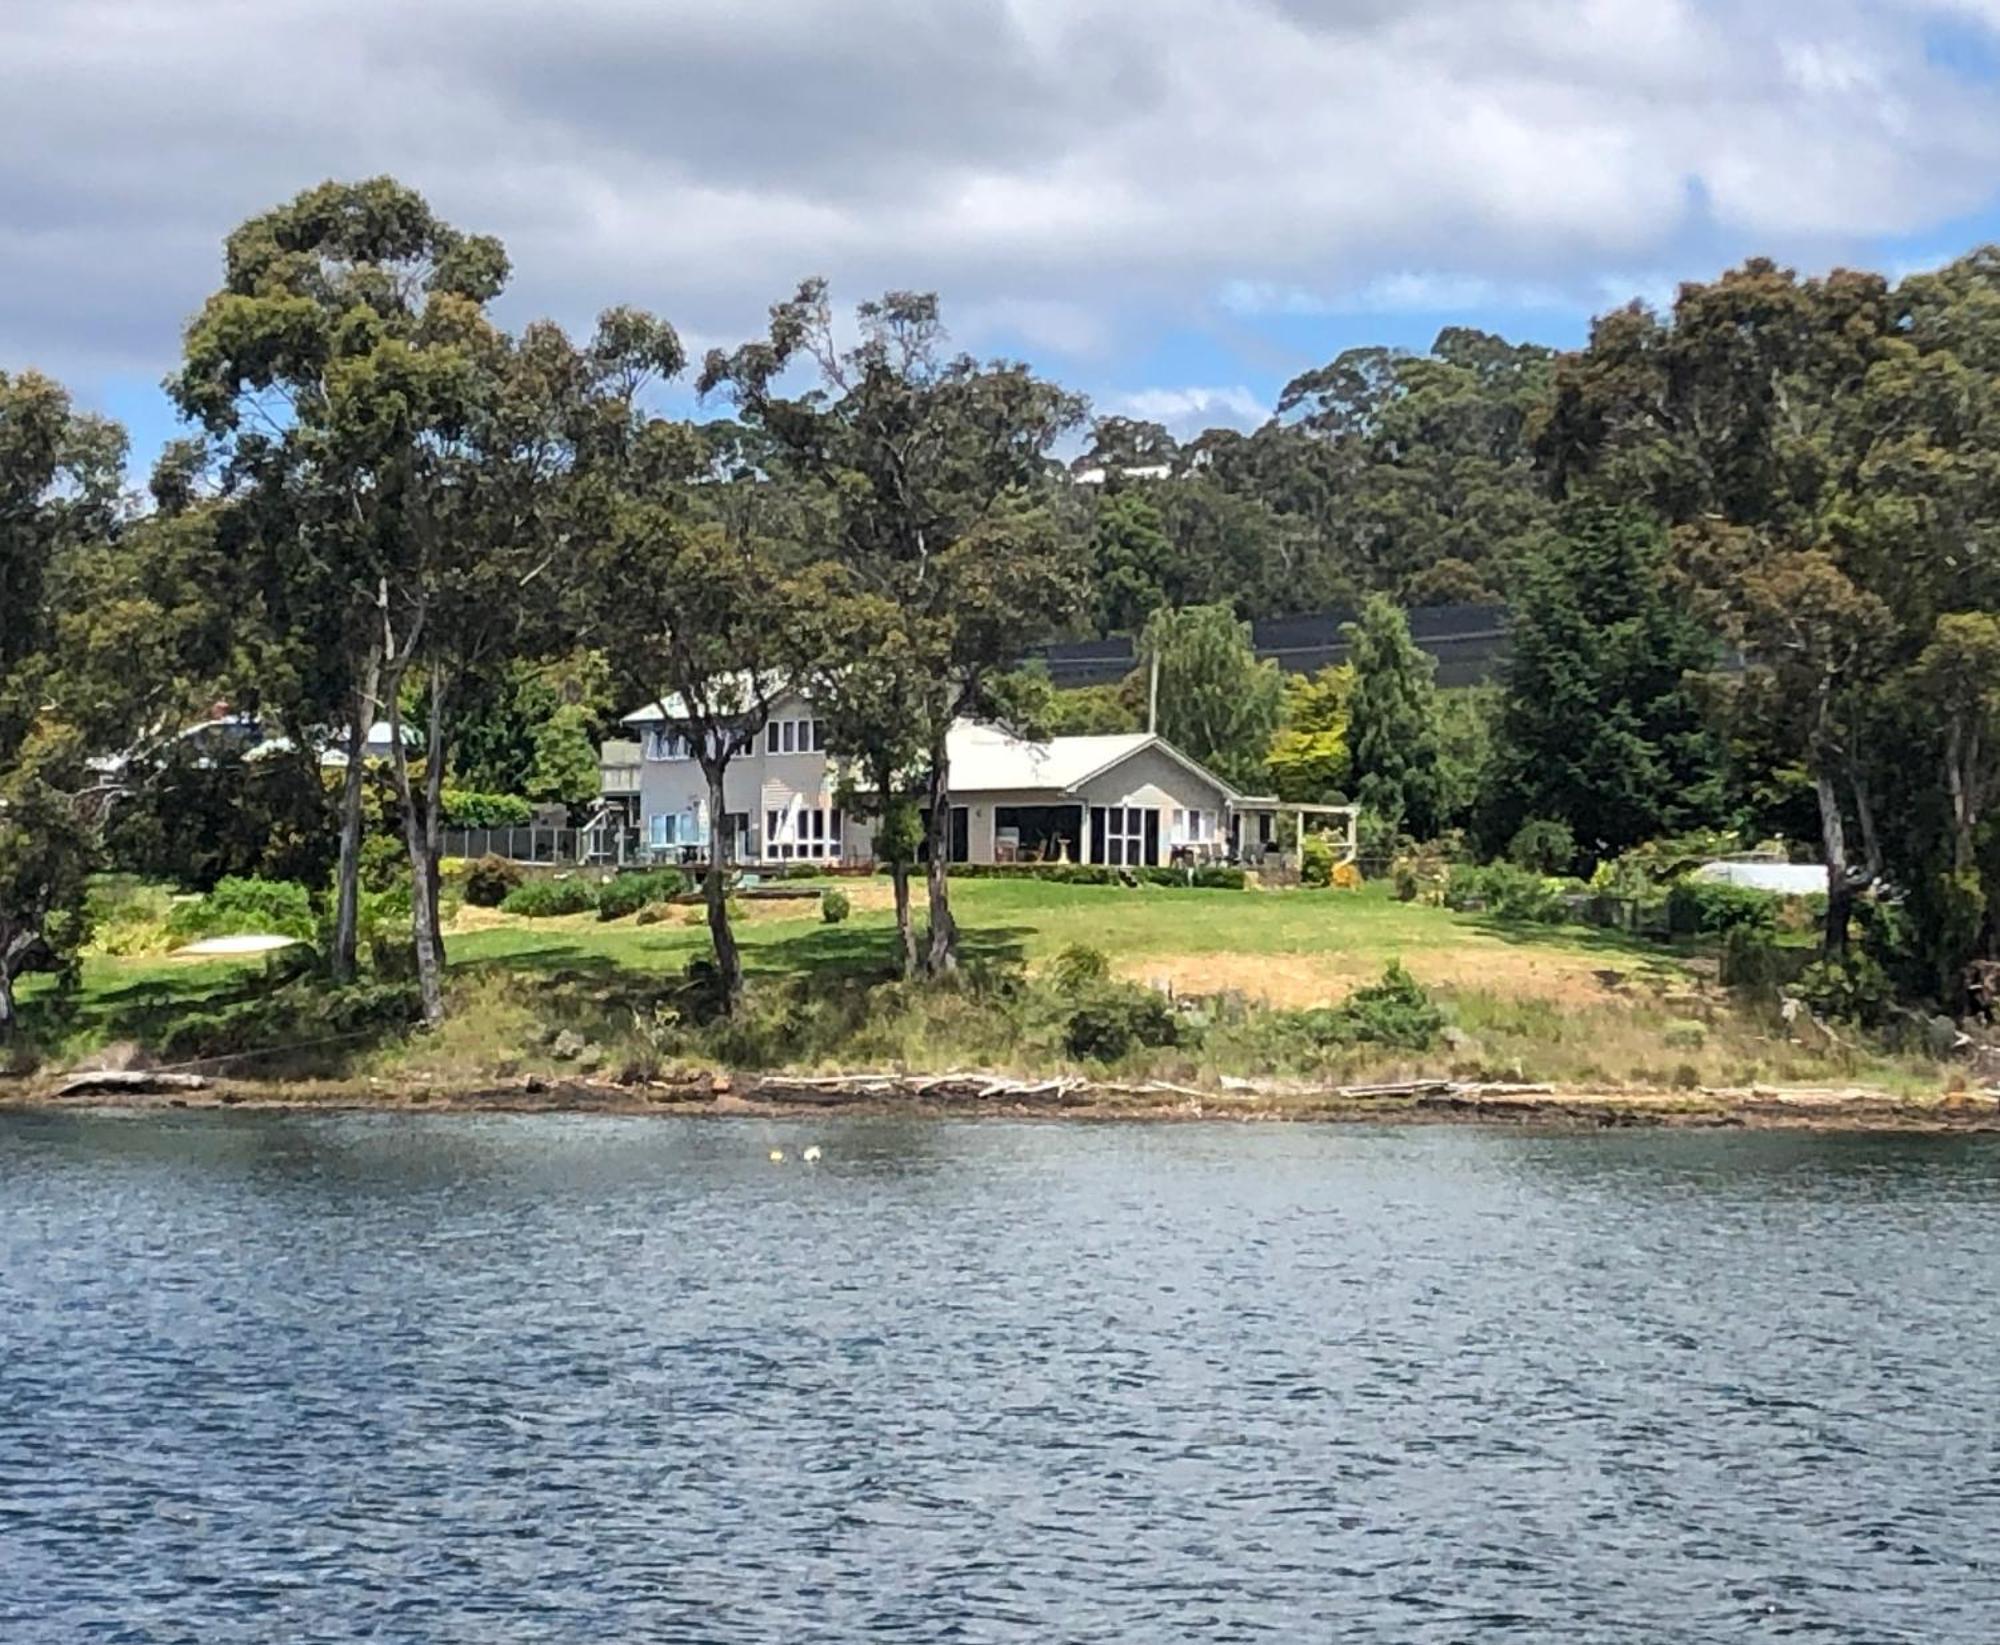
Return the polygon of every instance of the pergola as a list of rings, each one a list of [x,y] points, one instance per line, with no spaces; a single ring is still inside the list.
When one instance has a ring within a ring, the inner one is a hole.
[[[1348,864],[1357,860],[1359,849],[1358,828],[1360,808],[1354,805],[1337,805],[1285,802],[1274,799],[1252,798],[1237,801],[1232,809],[1239,818],[1262,817],[1280,818],[1289,814],[1294,819],[1296,840],[1302,841],[1307,836],[1307,819],[1337,819],[1343,824],[1344,846],[1340,861]],[[1241,851],[1247,854],[1250,843],[1246,835],[1241,841]]]

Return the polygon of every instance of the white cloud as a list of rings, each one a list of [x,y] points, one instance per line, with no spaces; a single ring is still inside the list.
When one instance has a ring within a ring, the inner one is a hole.
[[[1157,387],[1109,395],[1097,408],[1100,414],[1112,413],[1162,424],[1179,437],[1212,427],[1255,428],[1269,417],[1269,408],[1250,389],[1240,386],[1216,387]]]
[[[1091,360],[1225,305],[1243,313],[1604,304],[1606,281],[1640,268],[1656,286],[1757,250],[1818,265],[1980,210],[2000,177],[2000,92],[1929,58],[1922,27],[1940,17],[2000,20],[2000,0],[1159,0],[770,0],[748,7],[693,0],[329,0],[12,0],[1,10],[0,367],[35,360],[61,372],[162,372],[183,322],[216,280],[221,238],[237,221],[322,177],[395,171],[463,225],[501,233],[517,263],[509,313],[548,312],[577,325],[612,300],[652,305],[693,335],[741,337],[802,274],[826,273],[847,298],[894,286],[938,287],[964,339]]]

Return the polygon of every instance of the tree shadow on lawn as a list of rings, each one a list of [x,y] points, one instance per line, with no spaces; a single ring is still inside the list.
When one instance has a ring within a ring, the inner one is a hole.
[[[1686,982],[1693,962],[1704,957],[1695,950],[1659,945],[1639,936],[1596,927],[1507,921],[1488,915],[1460,917],[1473,929],[1513,946],[1589,953],[1603,958],[1605,971],[1626,971],[1649,983],[1665,987]]]
[[[27,1044],[39,1061],[121,1044],[136,1045],[151,1065],[254,1079],[260,1072],[294,1078],[341,1078],[351,1071],[355,1060],[406,1034],[410,1021],[394,988],[332,990],[318,979],[247,965],[224,972],[195,968],[184,975],[154,974],[113,986],[88,986],[70,998],[45,990],[24,1003],[23,1022]]]
[[[520,999],[547,1028],[569,1028],[596,1040],[648,1019],[662,1002],[687,987],[686,962],[707,953],[706,947],[662,953],[659,967],[636,965],[583,943],[552,936],[539,946],[458,961],[452,968],[455,977],[522,981]],[[787,937],[744,944],[745,981],[751,988],[799,985],[810,999],[854,999],[901,977],[898,945],[894,928],[822,926]],[[1021,968],[1028,930],[1011,928],[962,928],[960,952],[962,968],[970,975]]]

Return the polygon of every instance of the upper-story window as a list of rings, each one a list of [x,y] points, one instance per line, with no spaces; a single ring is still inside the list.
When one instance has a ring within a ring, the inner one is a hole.
[[[816,720],[807,717],[769,721],[765,729],[765,751],[770,754],[786,754],[820,752],[826,747],[824,730]]]
[[[654,728],[647,734],[646,757],[656,761],[692,759],[692,743],[684,731],[671,728]]]

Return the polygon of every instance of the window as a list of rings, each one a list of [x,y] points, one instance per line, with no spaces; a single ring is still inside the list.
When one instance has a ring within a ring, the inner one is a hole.
[[[692,745],[684,732],[676,729],[656,728],[648,734],[647,757],[656,761],[686,760],[692,757]]]
[[[779,752],[780,723],[776,721],[769,721],[765,727],[765,749],[767,753],[775,753]]]
[[[649,820],[649,844],[655,848],[669,848],[698,843],[698,831],[692,813],[655,813]]]
[[[1212,819],[1209,814],[1198,808],[1175,808],[1172,814],[1172,842],[1177,845],[1204,844],[1211,840]]]
[[[823,724],[816,720],[808,722],[812,735],[811,742],[812,752],[824,752],[826,748],[826,736]]]
[[[775,860],[808,859],[824,860],[840,858],[842,819],[839,808],[812,807],[793,810],[767,810],[764,857]]]

